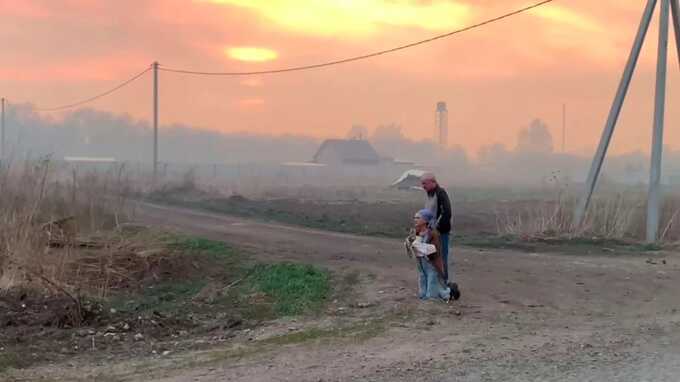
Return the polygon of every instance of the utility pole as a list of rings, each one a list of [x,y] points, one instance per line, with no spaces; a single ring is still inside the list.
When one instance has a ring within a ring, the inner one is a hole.
[[[656,76],[655,102],[654,117],[654,126],[651,161],[647,213],[647,227],[646,238],[648,242],[654,242],[658,240],[658,233],[660,213],[661,195],[660,185],[661,177],[661,167],[663,144],[663,137],[665,105],[666,85],[669,15],[669,6],[670,0],[661,0],[660,8],[659,33]]]
[[[666,88],[669,17],[671,11],[676,39],[676,48],[680,56],[680,7],[679,0],[660,0],[659,34],[657,59],[653,137],[651,156],[650,177],[647,208],[647,227],[646,238],[648,242],[654,242],[659,239],[658,234],[661,200],[661,172]],[[622,78],[589,173],[585,192],[575,212],[574,219],[574,226],[581,225],[590,202],[601,168],[608,147],[639,56],[641,47],[649,27],[657,0],[648,0],[632,50]]]
[[[680,63],[680,0],[671,0],[671,7],[672,19],[674,27],[675,35],[676,46],[679,65]]]
[[[657,0],[648,0],[627,62],[612,105],[596,152],[586,181],[586,190],[575,211],[573,224],[576,228],[582,224],[598,179],[613,133],[616,124],[638,60],[652,17]]]
[[[562,153],[564,154],[566,151],[566,104],[563,104],[562,113]]]
[[[4,160],[6,157],[5,134],[6,134],[5,127],[5,99],[4,97],[0,99],[0,107],[0,146],[1,152],[0,159]]]
[[[156,186],[158,171],[158,66],[158,62],[154,62],[152,65],[153,69],[153,182]]]

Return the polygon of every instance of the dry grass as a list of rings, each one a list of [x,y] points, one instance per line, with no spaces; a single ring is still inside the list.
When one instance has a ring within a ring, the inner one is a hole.
[[[496,222],[498,234],[529,238],[554,237],[580,237],[640,241],[644,239],[646,226],[646,195],[637,191],[625,192],[608,192],[594,197],[582,225],[577,227],[572,225],[577,199],[563,190],[559,190],[552,200],[531,201],[519,206],[515,203],[508,205],[500,205],[496,210]],[[680,239],[680,196],[676,194],[668,194],[662,210],[660,234],[660,242],[677,243]]]
[[[4,162],[0,168],[0,291],[8,291],[19,288],[38,289],[68,295],[77,301],[82,289],[93,289],[103,293],[121,277],[125,278],[128,267],[118,265],[128,254],[133,239],[123,234],[121,228],[128,216],[128,195],[133,191],[122,164],[98,171],[52,161],[47,158],[18,162]],[[125,262],[130,263],[129,257]]]

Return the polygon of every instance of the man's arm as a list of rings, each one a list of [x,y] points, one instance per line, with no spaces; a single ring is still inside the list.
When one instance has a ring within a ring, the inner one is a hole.
[[[450,223],[452,216],[451,205],[449,197],[447,193],[444,189],[440,189],[440,191],[437,197],[439,206],[438,207],[438,211],[442,211],[440,216],[439,219],[438,229],[444,221]]]

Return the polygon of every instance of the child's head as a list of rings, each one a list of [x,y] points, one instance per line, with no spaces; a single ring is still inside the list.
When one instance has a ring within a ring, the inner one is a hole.
[[[416,229],[420,229],[425,228],[430,225],[431,222],[434,218],[434,216],[430,210],[426,209],[423,209],[419,211],[414,215],[414,224],[416,228]]]

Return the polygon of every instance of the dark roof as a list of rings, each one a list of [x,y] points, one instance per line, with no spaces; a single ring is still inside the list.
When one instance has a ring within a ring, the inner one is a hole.
[[[330,150],[335,151],[338,156],[343,163],[352,164],[376,164],[380,162],[380,157],[378,154],[369,142],[364,140],[351,140],[329,139],[324,141],[317,152],[314,157],[314,162],[317,162],[321,155],[325,150]]]

